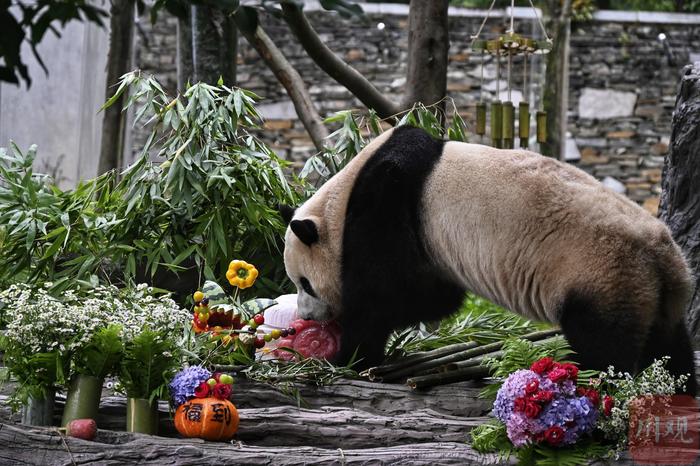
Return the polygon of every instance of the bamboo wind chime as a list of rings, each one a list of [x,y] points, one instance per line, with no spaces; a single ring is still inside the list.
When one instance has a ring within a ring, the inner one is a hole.
[[[472,36],[471,49],[481,55],[481,95],[476,107],[476,120],[475,131],[483,140],[487,127],[487,105],[484,101],[484,67],[487,54],[493,56],[496,62],[496,97],[491,103],[490,116],[490,132],[492,147],[514,149],[515,139],[515,109],[511,95],[512,91],[513,61],[514,57],[522,57],[523,77],[523,98],[518,107],[518,134],[520,147],[525,149],[529,147],[531,113],[528,99],[528,58],[532,55],[545,55],[552,50],[552,40],[548,37],[543,24],[531,0],[529,2],[539,23],[544,39],[537,39],[514,33],[514,0],[511,0],[510,17],[510,27],[505,33],[491,39],[480,39],[481,33],[497,1],[493,0],[477,33]],[[536,114],[536,139],[539,144],[547,142],[546,115],[540,97],[538,110]],[[501,102],[501,63],[505,56],[506,64],[508,101]]]

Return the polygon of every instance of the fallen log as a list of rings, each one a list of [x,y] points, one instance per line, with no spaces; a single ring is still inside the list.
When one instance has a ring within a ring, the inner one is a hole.
[[[40,465],[45,466],[64,466],[74,464],[86,465],[119,466],[132,464],[181,466],[214,464],[221,465],[245,464],[250,465],[265,465],[274,464],[280,466],[314,464],[328,465],[347,464],[394,464],[398,463],[415,465],[456,464],[470,465],[493,464],[508,464],[499,462],[496,455],[481,455],[470,448],[465,442],[437,442],[399,446],[361,449],[326,449],[315,447],[261,447],[245,445],[238,442],[226,443],[207,442],[196,439],[177,439],[99,430],[95,442],[64,437],[55,429],[0,424],[0,464],[10,466]]]
[[[276,406],[296,406],[306,408],[317,408],[323,406],[346,407],[375,413],[400,414],[426,409],[450,415],[469,417],[485,415],[491,408],[491,404],[487,401],[477,397],[483,385],[467,382],[435,387],[427,391],[415,392],[405,385],[375,383],[363,380],[355,380],[341,379],[328,386],[317,386],[306,384],[287,384],[275,386],[239,378],[235,382],[233,392],[233,402],[239,408],[262,408]],[[103,422],[116,415],[124,416],[125,398],[114,395],[113,391],[104,390],[99,414]],[[0,395],[0,421],[19,422],[19,415],[11,415],[9,408],[5,402],[8,396]],[[58,394],[56,408],[59,417],[63,406],[64,397]],[[168,413],[167,402],[160,402],[161,413]],[[4,388],[5,393],[11,393],[11,388],[8,383]]]
[[[373,414],[353,409],[329,407],[311,410],[291,407],[277,407],[260,409],[245,409],[239,410],[241,422],[236,438],[247,443],[263,446],[280,446],[307,445],[312,438],[313,444],[320,447],[355,448],[389,446],[427,442],[465,442],[469,439],[468,432],[473,428],[487,421],[487,417],[461,417],[444,415],[428,410],[422,410],[411,413],[389,416]]]
[[[434,441],[466,441],[470,430],[486,421],[487,417],[464,417],[441,414],[429,409],[422,409],[402,414],[375,414],[353,408],[324,407],[313,409],[305,409],[292,406],[279,406],[275,407],[239,409],[240,425],[236,438],[251,444],[262,446],[289,446],[308,445],[312,438],[314,446],[341,448],[375,447]],[[126,425],[125,412],[125,399],[121,397],[107,397],[102,400],[99,414],[96,420],[100,429],[123,431]],[[169,437],[177,437],[167,403],[160,403],[159,435]],[[60,422],[60,415],[63,403],[59,399],[55,415],[56,423]]]
[[[252,382],[242,379],[234,385],[234,403],[241,408],[258,408],[283,405],[293,405],[310,408],[325,406],[346,407],[375,413],[394,414],[407,413],[423,409],[429,409],[446,414],[465,417],[480,416],[490,411],[491,403],[478,397],[483,385],[472,382],[466,382],[436,387],[422,392],[415,392],[405,385],[376,383],[363,380],[351,380],[343,379],[326,386],[316,386],[305,384],[292,384],[285,389],[265,384]]]

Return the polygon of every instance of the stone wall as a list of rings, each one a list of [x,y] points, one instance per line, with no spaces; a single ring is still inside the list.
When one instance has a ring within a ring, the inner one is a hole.
[[[654,212],[657,208],[661,170],[670,134],[670,124],[679,72],[692,54],[700,52],[700,15],[647,14],[639,15],[623,12],[597,12],[593,21],[573,26],[571,43],[570,96],[568,159]],[[403,92],[407,42],[407,5],[367,4],[365,18],[344,19],[309,4],[306,9],[312,23],[323,39],[332,49],[366,76],[386,95],[398,100]],[[238,85],[252,90],[263,98],[259,108],[267,120],[263,137],[285,158],[300,164],[315,151],[284,91],[245,40],[241,40],[238,58]],[[473,108],[483,91],[486,101],[495,96],[497,84],[495,64],[487,59],[482,87],[480,57],[469,53],[470,36],[478,29],[484,11],[454,8],[450,12],[450,66],[448,76],[448,93],[467,122],[473,122]],[[323,117],[347,108],[362,108],[360,102],[321,71],[292,39],[287,27],[279,19],[263,17],[264,28],[300,72]],[[163,15],[153,29],[147,21],[142,20],[137,48],[137,66],[160,76],[172,91],[176,85],[176,20]],[[532,34],[538,34],[538,27],[529,10],[517,8],[516,30]],[[516,62],[512,98],[517,103],[522,97],[522,66]],[[504,30],[504,11],[500,10],[487,24],[485,33]],[[535,59],[529,69],[536,88],[542,67]],[[137,133],[133,142],[136,149],[144,137]],[[504,73],[500,82],[501,96],[505,100]],[[539,95],[531,85],[528,94]],[[665,34],[665,43],[659,40],[660,33]]]
[[[623,183],[627,195],[653,212],[658,208],[661,172],[671,133],[671,119],[681,70],[700,49],[700,23],[696,17],[695,25],[598,21],[575,26],[572,32],[571,53],[569,129],[581,153],[579,165],[600,179],[611,177]],[[658,38],[664,33],[666,44]]]

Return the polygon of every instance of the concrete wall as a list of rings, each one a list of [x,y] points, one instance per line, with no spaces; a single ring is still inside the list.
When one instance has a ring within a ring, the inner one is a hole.
[[[0,83],[0,146],[6,147],[13,139],[24,152],[32,143],[38,146],[37,166],[41,170],[55,175],[61,186],[73,186],[78,180],[95,177],[100,147],[100,139],[102,118],[98,111],[104,101],[105,71],[108,47],[108,31],[93,24],[72,22],[61,33],[61,39],[50,32],[39,46],[39,53],[49,71],[48,76],[34,58],[29,47],[25,44],[23,56],[28,65],[32,83],[30,88],[4,83]]]

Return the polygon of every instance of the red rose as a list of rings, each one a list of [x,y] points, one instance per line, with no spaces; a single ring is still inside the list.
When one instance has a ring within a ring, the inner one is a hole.
[[[588,397],[592,404],[597,407],[600,403],[600,395],[598,391],[592,388],[587,391],[587,392],[585,396]]]
[[[579,396],[586,396],[588,390],[584,387],[577,387],[576,390],[576,394]]]
[[[579,370],[577,366],[573,364],[570,363],[560,364],[560,368],[566,370],[568,376],[570,380],[576,381],[578,374]]]
[[[231,395],[232,389],[231,385],[227,384],[218,383],[214,386],[213,390],[213,396],[218,399],[227,400],[229,399]]]
[[[540,443],[544,441],[545,439],[544,433],[542,432],[541,432],[534,435],[534,442],[536,443]]]
[[[552,382],[558,383],[568,378],[568,374],[565,368],[558,367],[556,368],[555,368],[549,372],[548,377]]]
[[[527,417],[530,418],[534,418],[538,416],[541,410],[541,409],[540,405],[535,402],[531,400],[527,400],[525,406],[524,412]]]
[[[544,433],[545,440],[551,445],[555,446],[561,443],[564,437],[564,431],[561,427],[557,426],[552,426],[547,429]]]
[[[528,383],[525,387],[525,393],[529,395],[536,393],[539,387],[539,382],[537,379],[533,379],[532,381]]]
[[[547,372],[553,368],[554,362],[551,357],[544,357],[534,362],[531,366],[531,370],[541,375],[545,374]]]
[[[548,390],[542,390],[531,397],[532,400],[538,402],[548,402],[552,400],[554,395],[552,391]]]
[[[611,413],[612,408],[613,408],[615,403],[613,398],[611,396],[607,395],[606,395],[603,400],[604,415],[608,417]]]
[[[524,412],[526,407],[527,401],[525,397],[519,397],[514,400],[514,411],[517,412]]]
[[[205,398],[209,396],[210,388],[210,387],[205,380],[196,388],[194,393],[196,398]]]

